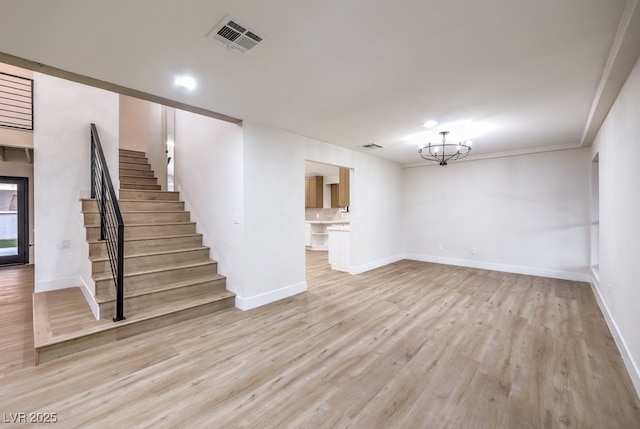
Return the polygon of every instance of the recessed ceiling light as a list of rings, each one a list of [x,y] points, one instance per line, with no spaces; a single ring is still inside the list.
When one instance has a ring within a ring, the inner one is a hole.
[[[437,121],[433,120],[429,120],[425,122],[424,121],[423,126],[426,128],[431,128],[437,125]]]
[[[178,76],[180,77],[176,77],[174,82],[176,86],[182,87],[191,90],[195,89],[197,85],[195,79],[189,76]]]

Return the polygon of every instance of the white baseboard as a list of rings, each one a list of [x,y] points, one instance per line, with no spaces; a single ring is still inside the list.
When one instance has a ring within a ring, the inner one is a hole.
[[[628,348],[626,343],[601,294],[597,286],[597,281],[594,277],[590,283],[597,302],[604,316],[606,322],[617,346],[621,354],[623,361],[633,383],[638,398],[640,398],[640,369]]]
[[[496,271],[535,276],[583,282],[587,283],[592,279],[588,272],[577,272],[522,266],[503,264],[474,260],[461,259],[419,254],[407,254],[406,259],[450,265],[452,265]]]
[[[35,282],[35,292],[43,292],[64,289],[68,288],[79,287],[83,294],[95,318],[99,320],[99,308],[94,296],[91,292],[90,289],[81,276],[74,276],[72,277],[63,278],[51,280]]]
[[[35,292],[43,292],[81,286],[81,285],[85,284],[81,277],[77,276],[61,278],[56,279],[43,281],[39,281],[35,282]]]
[[[387,258],[381,259],[356,266],[350,266],[348,270],[349,274],[355,275],[363,273],[395,262],[405,259],[405,254],[399,254]]]
[[[100,309],[95,297],[91,292],[89,288],[83,280],[80,288],[92,312],[95,319],[98,320],[100,319]]]
[[[302,293],[307,291],[307,281],[288,286],[272,291],[266,293],[245,298],[238,296],[235,299],[235,304],[238,309],[243,310],[249,310],[255,308]]]

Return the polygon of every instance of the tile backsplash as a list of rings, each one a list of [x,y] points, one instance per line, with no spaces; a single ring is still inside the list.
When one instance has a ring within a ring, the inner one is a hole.
[[[340,208],[305,208],[305,220],[349,220],[349,212],[342,213]]]

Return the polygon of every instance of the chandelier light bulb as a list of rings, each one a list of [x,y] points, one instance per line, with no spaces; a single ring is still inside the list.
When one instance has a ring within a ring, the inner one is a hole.
[[[438,133],[442,136],[442,143],[434,144],[430,142],[425,146],[419,149],[418,152],[423,159],[437,162],[442,166],[446,166],[449,161],[454,161],[466,157],[471,151],[471,141],[460,142],[456,144],[448,143],[446,142],[446,138],[449,133],[448,131],[442,131]]]

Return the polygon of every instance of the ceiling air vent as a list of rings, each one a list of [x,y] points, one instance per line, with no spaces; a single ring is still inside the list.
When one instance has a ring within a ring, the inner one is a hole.
[[[228,16],[227,15],[207,36],[207,38],[217,41],[230,48],[244,54],[249,51],[262,41],[262,37],[257,35],[245,26]]]
[[[375,143],[371,143],[360,146],[366,149],[379,149],[384,147]]]

